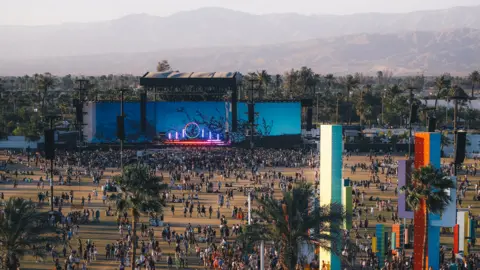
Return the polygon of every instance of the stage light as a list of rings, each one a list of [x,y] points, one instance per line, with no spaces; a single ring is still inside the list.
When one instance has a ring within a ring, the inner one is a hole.
[[[171,133],[168,133],[168,139],[171,140]]]
[[[209,140],[213,139],[212,138],[212,134],[210,130],[209,132]]]
[[[204,141],[189,141],[171,140],[173,141],[169,141],[165,142],[165,144],[178,145],[185,145],[200,146],[209,146],[207,145],[214,146],[226,146],[231,144],[227,142],[218,141],[214,140]]]
[[[175,135],[175,139],[178,140],[178,132],[176,130]]]
[[[182,138],[185,138],[185,129],[182,129]]]
[[[202,129],[202,133],[201,137],[204,138],[204,129]]]
[[[218,133],[217,136],[217,140],[220,140],[219,135]]]

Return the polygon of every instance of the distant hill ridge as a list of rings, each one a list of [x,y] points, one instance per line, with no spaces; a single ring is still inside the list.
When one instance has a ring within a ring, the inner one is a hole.
[[[176,69],[187,71],[222,70],[238,70],[243,72],[259,69],[267,69],[272,73],[306,65],[318,72],[367,72],[387,67],[395,70],[400,74],[416,72],[437,73],[448,71],[452,73],[463,73],[479,68],[480,20],[480,6],[431,11],[423,11],[400,14],[383,14],[377,13],[345,15],[322,15],[278,14],[255,15],[221,8],[207,8],[182,12],[166,17],[136,14],[109,21],[86,23],[71,23],[47,26],[0,26],[0,75],[50,71],[54,73],[85,73],[89,74],[129,72],[141,74],[148,69],[152,70],[158,60],[168,59]]]

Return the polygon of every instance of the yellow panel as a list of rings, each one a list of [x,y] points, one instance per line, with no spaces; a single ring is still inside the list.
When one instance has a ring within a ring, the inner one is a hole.
[[[332,185],[331,181],[332,177],[332,142],[333,138],[332,133],[332,126],[328,125],[321,125],[320,160],[320,184],[319,182],[320,196],[319,200],[321,205],[326,205],[331,203],[332,197]],[[322,262],[329,263],[331,262],[331,253],[323,249],[320,249],[319,256],[319,261],[322,265]]]

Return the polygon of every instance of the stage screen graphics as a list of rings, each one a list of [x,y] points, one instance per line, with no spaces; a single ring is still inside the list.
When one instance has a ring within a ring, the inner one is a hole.
[[[230,107],[228,103],[222,102],[157,102],[156,115],[156,127],[157,133],[165,133],[166,139],[177,140],[187,140],[191,139],[208,140],[225,140],[225,132],[227,129],[227,124],[230,113]]]
[[[147,102],[147,129],[145,134],[140,131],[140,104],[136,102],[124,102],[126,142],[136,142],[151,141],[161,134],[166,139],[177,140],[201,139],[214,139],[226,140],[225,132],[231,125],[231,107],[229,103],[221,102]],[[255,104],[255,120],[257,136],[270,136],[293,135],[301,134],[301,102],[267,102]],[[116,135],[116,116],[120,114],[120,102],[97,102],[95,106],[95,111],[92,143],[106,143],[118,141]],[[239,102],[237,107],[238,117],[238,131],[234,134],[230,133],[230,141],[241,141],[246,138],[245,133],[249,130],[248,119],[248,108],[247,103]]]
[[[270,136],[293,135],[301,134],[301,102],[266,102],[264,103],[255,103],[254,107],[255,115],[255,122],[257,129],[257,135],[262,136]],[[243,102],[238,104],[238,120],[240,133],[246,134],[242,131],[249,129],[248,118],[248,104]]]
[[[140,102],[124,102],[124,112],[125,118],[124,122],[125,138],[125,142],[139,142],[150,141],[155,136],[156,128],[154,118],[155,106],[155,102],[148,102],[146,110],[147,120],[146,133],[141,132],[140,115]],[[94,143],[109,143],[118,141],[116,132],[117,128],[116,117],[121,114],[121,109],[120,102],[98,102],[95,107],[95,126],[92,141]]]

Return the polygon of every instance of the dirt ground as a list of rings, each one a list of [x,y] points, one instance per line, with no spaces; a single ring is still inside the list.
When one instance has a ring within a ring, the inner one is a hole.
[[[90,264],[88,269],[118,269],[118,263],[110,260],[105,260],[105,244],[114,242],[120,238],[115,217],[105,217],[106,206],[101,202],[101,188],[97,187],[99,194],[98,198],[92,198],[92,202],[84,207],[91,209],[99,209],[101,213],[100,223],[95,223],[80,225],[80,231],[79,236],[82,240],[91,239],[97,246],[99,254],[98,259]],[[196,216],[195,210],[192,218],[184,218],[181,204],[176,204],[176,213],[173,217],[169,205],[165,209],[165,222],[170,224],[174,230],[183,232],[187,223],[194,225],[199,224],[203,225],[207,224],[217,228],[221,222],[212,216],[212,219]],[[27,198],[37,201],[38,189],[36,183],[25,183],[21,180],[27,176],[19,175],[18,187],[14,189],[11,183],[0,183],[0,191],[5,193],[5,200],[13,196]],[[58,195],[62,192],[74,191],[76,204],[79,204],[82,196],[86,197],[95,188],[90,178],[82,178],[80,185],[76,182],[70,186],[54,186],[54,194]],[[47,257],[45,262],[38,263],[28,256],[22,259],[21,269],[53,269],[52,257]],[[373,196],[383,200],[390,199],[396,202],[392,188],[386,192],[382,192],[374,187],[369,187],[366,198]],[[209,194],[202,192],[200,195],[201,203],[207,207],[211,205],[217,209],[217,194]],[[480,204],[473,200],[473,192],[469,190],[464,206],[471,205],[471,209],[475,215],[480,214]],[[343,178],[348,177],[353,180],[368,180],[368,173],[357,170],[357,174],[351,175],[349,169],[343,169]],[[246,198],[241,194],[237,192],[231,202],[231,208],[235,205],[243,208]],[[348,160],[344,160],[344,164],[351,164],[368,161],[367,156],[352,156]],[[195,255],[189,255],[188,260],[190,267],[187,269],[200,269],[199,260]],[[227,217],[229,225],[241,223],[241,220],[231,220],[231,210],[224,207],[220,212]],[[161,247],[164,255],[174,254],[174,244],[170,246],[161,240]],[[453,235],[442,235],[440,244],[452,247]],[[308,182],[314,182],[315,169],[303,169]],[[292,176],[301,169],[283,168],[276,168],[276,170]],[[35,174],[31,178],[37,180],[45,174],[37,168],[30,168]],[[386,231],[390,231],[392,223],[391,218],[391,213],[383,212],[387,219],[386,226]],[[376,221],[374,217],[369,217],[369,233],[373,234]],[[245,180],[237,183],[232,179],[234,187],[250,185],[249,181]],[[468,177],[472,182],[471,189],[479,181],[480,177]],[[157,269],[167,269],[165,260],[157,265]],[[161,227],[156,227],[155,232],[156,238],[161,238]],[[68,203],[63,209],[64,214],[72,210]],[[107,177],[111,176],[112,169],[107,169],[105,173]],[[374,206],[375,202],[370,202],[366,199],[367,206]],[[142,217],[141,222],[148,224],[147,217]],[[50,207],[44,204],[43,208],[47,212]],[[176,195],[181,195],[183,191],[174,191]],[[75,238],[72,245],[76,247],[77,240]],[[45,191],[50,188],[45,184]],[[0,159],[6,159],[3,155]],[[119,173],[115,169],[114,174]],[[396,179],[392,182],[396,185]],[[24,168],[17,165],[19,169]],[[164,176],[168,175],[164,171]],[[384,177],[380,179],[384,182]]]

